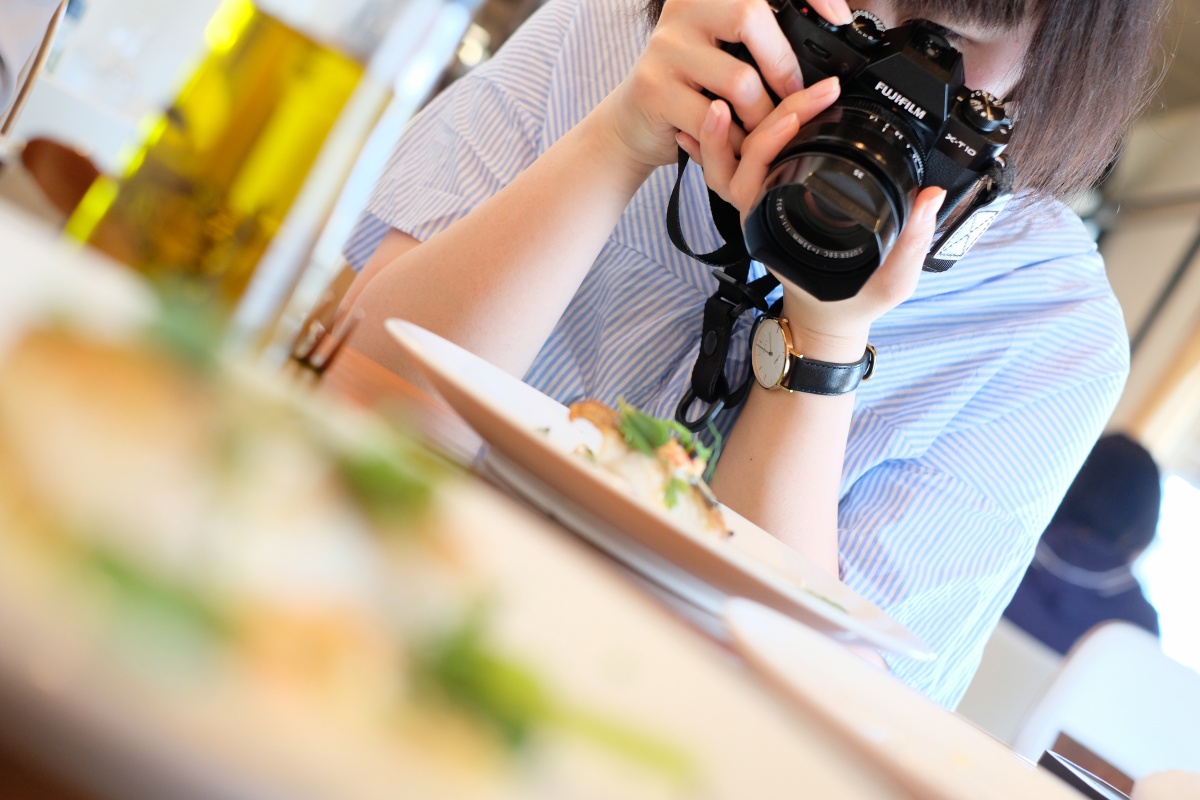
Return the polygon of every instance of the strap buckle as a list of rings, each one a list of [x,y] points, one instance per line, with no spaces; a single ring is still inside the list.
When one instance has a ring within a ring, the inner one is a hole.
[[[699,398],[693,388],[689,388],[684,395],[676,410],[675,417],[676,421],[691,431],[696,432],[706,429],[708,426],[725,407],[726,398],[720,397],[711,402],[702,415],[694,420],[689,419],[692,407]]]
[[[686,242],[679,215],[680,196],[684,172],[689,159],[685,151],[680,148],[677,177],[668,205],[666,217],[667,229],[672,242],[680,252],[716,268],[712,271],[718,282],[717,290],[704,303],[700,351],[692,371],[689,388],[676,408],[675,420],[693,432],[705,430],[723,408],[736,406],[744,399],[750,384],[749,377],[731,391],[725,372],[730,343],[737,319],[752,308],[765,313],[769,310],[766,297],[779,283],[770,273],[749,282],[750,257],[746,250],[737,209],[709,190],[708,197],[714,223],[725,244],[710,253],[696,254]],[[688,419],[697,400],[707,402],[709,406],[696,420]]]
[[[765,296],[777,284],[770,275],[747,284],[719,268],[712,271],[719,284],[717,290],[705,302],[700,349],[692,374],[689,388],[676,408],[675,420],[694,432],[704,430],[722,409],[738,405],[744,398],[749,386],[749,377],[732,390],[725,372],[727,359],[734,328],[739,317],[752,308],[764,313],[770,310]],[[710,407],[698,418],[690,419],[696,400],[708,402]]]
[[[714,268],[711,272],[718,281],[719,285],[714,297],[719,297],[734,307],[729,313],[730,317],[735,320],[743,313],[751,308],[755,308],[764,313],[769,309],[765,297],[766,293],[759,291],[755,285],[758,281],[748,284],[741,281],[729,274],[722,268]],[[772,278],[772,288],[776,284]]]

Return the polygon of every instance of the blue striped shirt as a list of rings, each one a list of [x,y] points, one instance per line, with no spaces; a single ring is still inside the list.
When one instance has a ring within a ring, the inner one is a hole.
[[[1060,204],[1007,212],[952,271],[922,275],[915,296],[877,321],[870,334],[879,354],[877,374],[859,388],[847,449],[839,510],[839,545],[843,580],[924,639],[940,656],[929,664],[888,656],[894,674],[943,705],[954,707],[973,674],[985,641],[1020,580],[1042,529],[1115,406],[1128,369],[1128,346],[1123,320],[1093,243],[1076,217]],[[407,128],[345,252],[359,268],[391,226],[424,241],[510,181],[593,108],[629,71],[648,35],[633,0],[551,0],[490,60],[437,99]],[[702,306],[716,284],[707,267],[677,252],[668,239],[663,216],[675,175],[674,166],[657,170],[637,193],[525,378],[528,383],[564,402],[586,396],[614,403],[618,396],[667,418],[686,389],[698,346]],[[691,167],[685,175],[682,218],[691,245],[699,253],[721,244],[710,221],[701,170]],[[732,347],[735,372],[747,372],[749,320],[742,320]]]

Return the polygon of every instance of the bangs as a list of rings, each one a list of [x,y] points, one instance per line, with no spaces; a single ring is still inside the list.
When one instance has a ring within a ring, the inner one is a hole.
[[[1024,0],[990,0],[984,3],[977,0],[900,0],[894,4],[900,19],[908,20],[933,16],[942,19],[957,20],[990,28],[1008,29],[1017,27],[1026,17],[1028,3]]]

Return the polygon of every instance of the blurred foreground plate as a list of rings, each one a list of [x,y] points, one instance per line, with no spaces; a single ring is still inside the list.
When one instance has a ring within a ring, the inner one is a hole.
[[[784,798],[815,797],[832,800],[908,796],[857,752],[831,739],[823,725],[802,725],[718,649],[662,611],[576,542],[558,535],[539,518],[486,487],[470,482],[446,488],[439,525],[482,579],[475,587],[493,608],[491,625],[498,650],[531,669],[547,691],[584,718],[586,735],[548,725],[508,761],[469,747],[457,751],[452,730],[389,731],[328,708],[325,714],[287,702],[234,674],[218,683],[191,680],[187,668],[174,675],[111,657],[111,644],[96,640],[97,630],[61,612],[71,607],[60,598],[41,596],[17,579],[0,584],[0,737],[102,796],[183,800],[419,800],[532,799]]]
[[[801,724],[718,648],[649,600],[594,552],[470,476],[444,476],[420,529],[365,521],[330,482],[352,463],[364,489],[393,474],[378,458],[382,430],[358,428],[346,408],[307,406],[317,416],[291,415],[282,402],[296,387],[279,383],[218,384],[215,364],[192,365],[188,380],[118,336],[155,315],[155,301],[141,282],[0,207],[0,229],[11,257],[0,264],[0,622],[0,740],[101,797],[185,800],[419,800],[647,798],[894,798],[905,794],[858,752],[830,740],[824,724]],[[419,713],[415,684],[390,679],[415,667],[407,617],[452,621],[459,605],[486,610],[487,647],[452,674],[501,703],[491,718],[533,706],[534,723],[523,748],[509,749],[465,713]],[[60,526],[66,507],[86,510],[79,527]],[[182,421],[166,435],[146,408]],[[432,553],[451,570],[430,570]]]
[[[591,426],[571,423],[565,406],[458,346],[414,324],[390,319],[386,327],[448,403],[492,446],[485,464],[499,479],[583,537],[650,580],[706,612],[719,616],[721,603],[728,596],[752,598],[843,641],[862,643],[909,657],[928,660],[935,656],[918,638],[890,616],[771,535],[723,506],[722,513],[735,535],[723,539],[686,530],[662,510],[645,504],[572,452],[591,432]]]

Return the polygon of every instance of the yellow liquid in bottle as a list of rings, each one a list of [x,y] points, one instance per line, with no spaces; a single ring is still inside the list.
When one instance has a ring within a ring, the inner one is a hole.
[[[93,186],[67,224],[67,232],[152,277],[179,276],[198,295],[229,308],[238,300],[265,248],[297,196],[329,132],[364,72],[361,65],[258,10],[249,0],[225,0],[205,31],[209,51],[170,108],[156,119],[121,179],[103,178]]]

